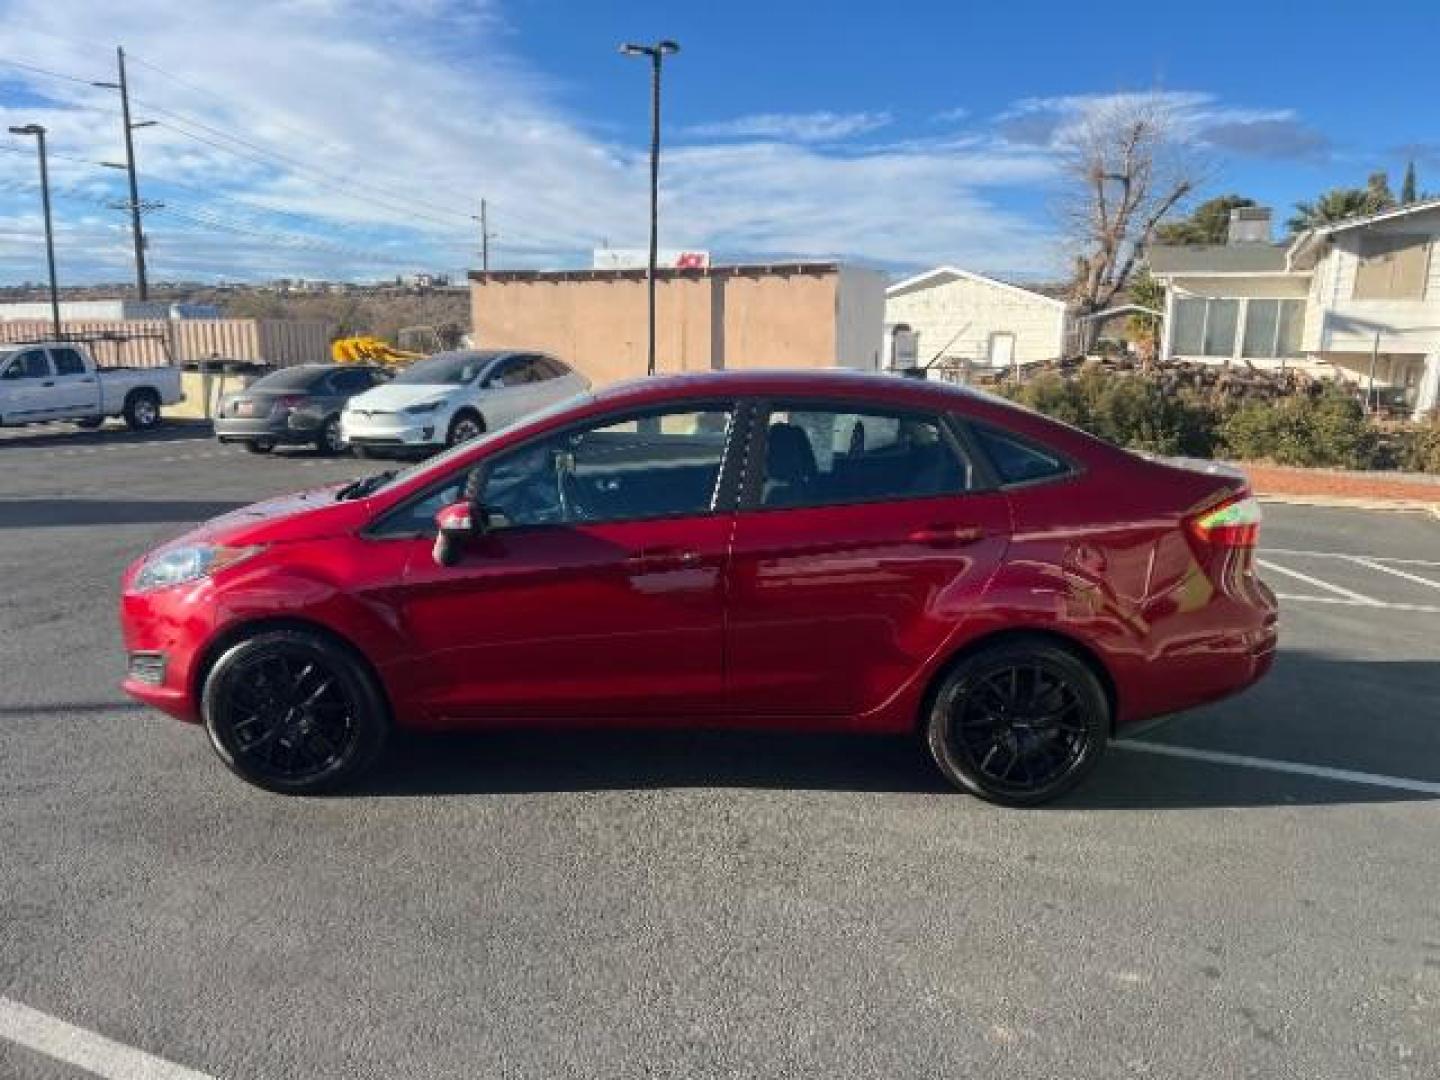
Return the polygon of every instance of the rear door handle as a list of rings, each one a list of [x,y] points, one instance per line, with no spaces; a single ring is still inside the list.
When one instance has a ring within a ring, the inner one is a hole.
[[[703,558],[698,551],[675,548],[656,548],[642,550],[628,557],[625,561],[626,567],[635,572],[653,572],[665,570],[685,569],[699,565]]]
[[[909,537],[911,542],[939,548],[958,547],[974,543],[983,538],[984,530],[977,526],[950,524],[928,525],[912,532]]]

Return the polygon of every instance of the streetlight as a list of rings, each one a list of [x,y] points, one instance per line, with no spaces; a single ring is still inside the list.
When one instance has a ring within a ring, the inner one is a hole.
[[[46,244],[50,296],[54,336],[58,341],[62,336],[62,332],[55,258],[46,148],[46,128],[37,123],[18,127],[10,126],[9,133],[16,135],[34,135],[37,140]]]
[[[660,139],[660,111],[661,73],[664,57],[679,52],[679,43],[666,39],[650,45],[628,43],[620,45],[620,52],[627,56],[646,56],[650,58],[652,71],[650,182],[650,224],[647,275],[648,305],[648,345],[647,374],[654,375],[656,370],[656,330],[655,279],[658,248],[658,182]]]

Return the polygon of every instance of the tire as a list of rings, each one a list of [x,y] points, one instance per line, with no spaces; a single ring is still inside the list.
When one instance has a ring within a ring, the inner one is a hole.
[[[462,410],[452,420],[447,431],[446,444],[447,448],[477,437],[485,432],[486,428],[483,420],[479,415],[469,410]]]
[[[335,456],[344,452],[346,448],[341,436],[340,418],[338,414],[326,418],[316,436],[315,442],[317,452],[324,456]]]
[[[212,746],[226,767],[252,785],[281,794],[307,795],[333,790],[357,779],[380,758],[390,731],[389,710],[378,685],[364,664],[348,649],[320,635],[300,630],[278,630],[259,633],[228,648],[209,672],[202,691],[201,712]]]
[[[159,398],[153,390],[144,389],[131,392],[126,398],[123,409],[123,418],[131,431],[143,431],[152,429],[160,423],[161,419]]]
[[[105,418],[101,417],[89,417],[78,419],[75,422],[78,427],[85,430],[96,430],[102,426]]]
[[[247,452],[254,454],[267,454],[273,451],[275,444],[271,442],[259,441],[245,441],[243,444]]]
[[[1110,729],[1110,705],[1104,689],[1089,665],[1069,650],[1046,641],[1022,639],[993,645],[961,660],[944,676],[932,698],[925,724],[927,746],[941,773],[956,787],[999,805],[1015,807],[1035,806],[1051,801],[1077,785],[1096,767],[1104,752]]]

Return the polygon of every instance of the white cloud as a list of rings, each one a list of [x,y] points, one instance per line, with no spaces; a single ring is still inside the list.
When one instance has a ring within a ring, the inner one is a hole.
[[[886,127],[894,121],[888,112],[861,112],[841,113],[818,111],[806,113],[770,113],[749,115],[725,121],[692,126],[684,130],[691,137],[730,139],[752,139],[805,142],[839,142]]]

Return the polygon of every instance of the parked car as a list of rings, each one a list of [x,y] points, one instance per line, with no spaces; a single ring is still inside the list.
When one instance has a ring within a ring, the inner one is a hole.
[[[312,445],[323,454],[336,454],[346,449],[341,434],[341,414],[351,398],[384,383],[389,377],[383,368],[367,365],[308,364],[278,370],[264,376],[242,390],[221,398],[214,423],[215,436],[222,442],[241,443],[253,453],[268,453],[278,445]]]
[[[0,425],[7,426],[70,419],[83,427],[98,428],[108,416],[122,416],[130,430],[145,431],[162,422],[161,407],[182,401],[180,373],[174,366],[98,368],[86,347],[78,342],[50,341],[0,346]]]
[[[944,776],[963,789],[1006,805],[1038,804],[1067,790],[1093,769],[1112,734],[1141,721],[1237,693],[1269,670],[1277,644],[1277,602],[1254,569],[1260,510],[1241,477],[1148,460],[988,395],[911,379],[831,373],[741,373],[657,378],[607,389],[457,447],[425,464],[255,505],[217,519],[135,562],[124,575],[122,610],[130,694],[184,720],[203,722],[222,761],[247,781],[280,792],[313,792],[352,780],[379,756],[392,729],[431,730],[515,725],[688,725],[919,734]]]
[[[589,381],[557,359],[533,352],[466,350],[436,354],[405,369],[388,384],[353,399],[342,415],[343,440],[363,456],[399,452],[431,451],[469,440],[484,432],[506,426],[534,412],[589,390]]]

